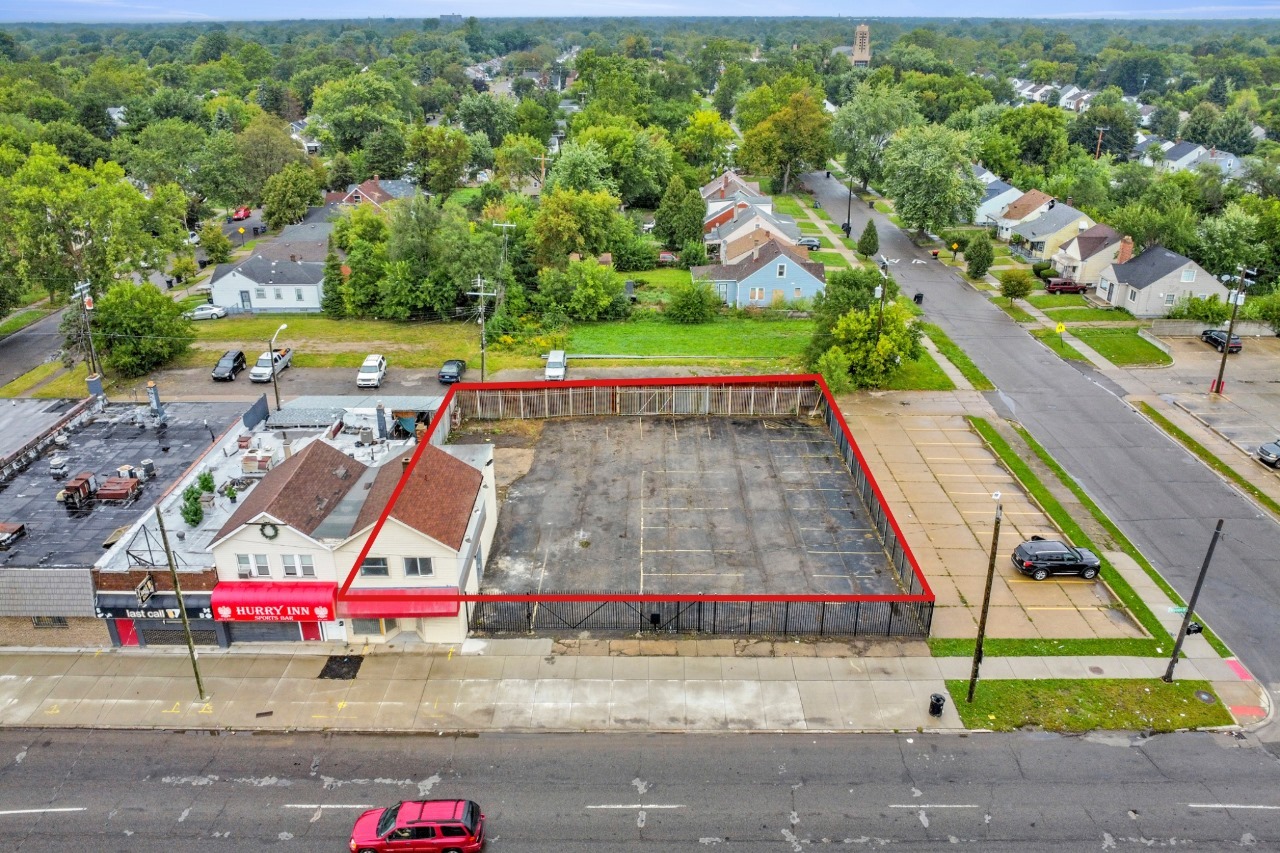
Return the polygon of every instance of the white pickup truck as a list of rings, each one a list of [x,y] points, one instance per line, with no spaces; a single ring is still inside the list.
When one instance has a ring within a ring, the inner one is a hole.
[[[274,374],[280,373],[290,365],[293,349],[288,347],[270,352],[263,352],[249,372],[250,381],[257,383],[271,382]]]

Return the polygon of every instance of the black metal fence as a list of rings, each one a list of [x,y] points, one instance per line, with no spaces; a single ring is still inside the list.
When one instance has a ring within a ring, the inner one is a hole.
[[[602,595],[598,600],[552,601],[484,601],[472,605],[471,630],[491,634],[522,633],[555,634],[559,632],[716,634],[726,635],[928,637],[934,602],[864,601],[615,601]],[[574,592],[575,596],[589,596],[593,593]],[[566,593],[543,593],[549,596]]]

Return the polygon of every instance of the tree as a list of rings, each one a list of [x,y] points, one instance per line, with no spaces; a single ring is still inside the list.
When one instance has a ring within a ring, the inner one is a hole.
[[[1253,268],[1264,258],[1265,247],[1259,239],[1259,218],[1247,212],[1238,204],[1232,203],[1218,216],[1205,219],[1199,228],[1197,258],[1206,270],[1215,276],[1236,275],[1240,267]]]
[[[321,136],[341,151],[348,153],[364,147],[369,136],[386,126],[405,123],[411,117],[403,110],[401,95],[392,83],[375,73],[369,72],[324,83],[317,88],[313,95],[312,110],[321,121]]]
[[[381,289],[386,263],[385,251],[383,245],[369,243],[362,240],[356,240],[347,257],[347,266],[350,270],[345,291],[347,313],[359,317],[373,317],[382,299]]]
[[[857,243],[857,252],[865,258],[869,258],[877,253],[879,248],[878,233],[875,223],[873,219],[869,219]]]
[[[1103,155],[1111,155],[1115,160],[1124,162],[1132,149],[1136,131],[1136,123],[1127,110],[1121,107],[1094,105],[1073,120],[1068,136],[1070,143],[1079,146],[1092,155],[1097,154],[1099,129],[1102,128],[1101,151]]]
[[[532,97],[521,101],[515,111],[516,125],[515,132],[534,138],[544,145],[556,128],[554,116],[549,108]],[[503,138],[511,135],[510,130]],[[554,103],[551,109],[556,109]]]
[[[1183,123],[1181,129],[1181,134],[1184,139],[1201,144],[1209,142],[1211,138],[1213,129],[1221,116],[1221,109],[1209,102],[1202,102],[1191,110],[1187,118]]]
[[[884,148],[889,139],[900,129],[924,123],[913,97],[894,86],[874,85],[863,82],[854,90],[852,98],[837,111],[831,130],[833,145],[837,153],[843,157],[847,171],[860,181],[863,190],[881,178]]]
[[[403,174],[406,156],[406,141],[399,125],[389,124],[374,131],[366,137],[362,149],[364,156],[364,168],[366,173],[383,177],[396,177]]]
[[[1001,290],[1001,295],[1009,299],[1012,306],[1014,299],[1024,299],[1032,293],[1033,283],[1031,272],[1023,269],[1009,269],[1000,274]]]
[[[1019,109],[1009,110],[1001,114],[997,133],[990,138],[983,150],[984,163],[997,174],[1010,175],[1024,175],[1041,179],[1054,171],[1067,156],[1067,113],[1059,108],[1036,103]]]
[[[224,233],[220,225],[216,222],[210,222],[200,229],[199,234],[201,245],[204,250],[209,261],[214,264],[226,263],[230,258],[233,248],[230,238]]]
[[[629,307],[624,295],[625,284],[621,276],[610,267],[600,265],[594,259],[570,262],[564,270],[548,268],[538,273],[539,291],[534,301],[543,305],[543,310],[562,311],[574,319],[588,321],[624,316]]]
[[[306,163],[306,155],[299,144],[289,136],[288,125],[274,117],[262,115],[255,118],[234,138],[239,154],[239,178],[251,196],[258,189],[264,186],[269,178],[279,173],[290,163]]]
[[[688,124],[677,139],[677,148],[689,164],[698,167],[709,167],[716,173],[725,165],[728,152],[728,145],[736,138],[732,128],[715,110],[701,110],[695,112],[690,116]]]
[[[457,107],[456,118],[468,132],[484,132],[491,146],[495,148],[501,144],[503,138],[517,128],[517,108],[514,102],[506,98],[497,98],[489,94],[473,93],[463,96]]]
[[[151,186],[167,183],[177,183],[188,195],[197,192],[199,176],[199,159],[207,141],[207,135],[201,127],[178,118],[169,118],[149,124],[133,140],[118,137],[113,144],[115,158],[126,166],[131,177]]]
[[[183,317],[181,307],[152,284],[146,283],[121,282],[114,285],[96,302],[92,331],[97,349],[107,366],[127,379],[141,376],[164,365],[187,352],[194,338],[189,321]]]
[[[544,188],[545,193],[556,189],[593,193],[603,192],[616,196],[618,192],[617,184],[612,175],[611,165],[606,150],[597,142],[588,142],[584,144],[569,142],[562,146],[558,157],[548,173]]]
[[[989,236],[985,233],[972,236],[966,246],[967,267],[967,273],[970,279],[977,280],[983,278],[992,265],[994,259],[992,246]]]
[[[1256,142],[1252,135],[1253,122],[1244,110],[1234,107],[1226,110],[1214,124],[1211,129],[1208,142],[1222,151],[1231,152],[1239,157],[1253,152]]]
[[[697,212],[696,220],[690,215],[693,211],[693,206],[687,202],[690,192],[680,175],[675,175],[670,181],[654,216],[654,235],[668,247],[673,249],[701,235],[705,207]],[[695,188],[693,192],[701,203],[701,193]]]
[[[340,152],[333,157],[328,166],[326,188],[332,191],[345,190],[356,181],[356,175],[351,159],[344,153]]]
[[[732,116],[735,102],[746,84],[746,79],[742,67],[736,63],[732,63],[727,66],[717,82],[713,98],[713,105],[722,118],[727,122]]]
[[[408,137],[405,155],[410,164],[409,173],[414,181],[432,193],[445,196],[456,187],[465,173],[471,154],[471,146],[466,134],[456,128],[426,125],[415,128]]]
[[[508,134],[495,152],[495,171],[502,186],[506,189],[513,189],[523,186],[525,182],[541,174],[542,166],[542,158],[545,153],[544,145],[532,136],[521,134]]]
[[[789,193],[792,178],[801,172],[822,167],[828,157],[830,120],[820,104],[807,93],[792,94],[786,105],[746,133],[741,150],[742,160],[754,169],[769,173],[781,181],[781,193]]]
[[[663,316],[674,322],[684,324],[701,324],[713,320],[722,301],[710,283],[704,280],[679,282],[669,290],[669,299],[663,310]]]
[[[1222,75],[1218,75],[1213,78],[1210,84],[1206,97],[1208,101],[1219,107],[1225,108],[1227,106],[1230,92],[1227,79]]]
[[[860,267],[854,270],[838,270],[827,275],[826,287],[814,298],[812,313],[814,327],[811,339],[805,350],[805,364],[817,370],[820,360],[836,343],[832,335],[834,327],[843,315],[855,309],[868,309],[875,301],[875,287],[887,285],[886,300],[896,298],[899,288],[893,279],[884,279],[877,270]]]
[[[927,231],[937,232],[960,221],[970,219],[985,190],[970,168],[973,157],[972,142],[968,134],[934,124],[897,133],[891,141],[886,152],[884,187],[903,223],[923,237]]]
[[[321,198],[319,182],[315,171],[297,163],[293,163],[269,179],[262,191],[264,219],[268,227],[273,229],[301,221],[306,215],[311,206],[319,203]]]
[[[1109,223],[1118,232],[1132,237],[1136,246],[1146,249],[1158,244],[1181,254],[1192,254],[1197,240],[1197,217],[1189,205],[1181,202],[1170,203],[1157,208],[1142,202],[1134,202],[1115,209],[1108,215]]]
[[[334,239],[331,233],[328,240],[328,248],[324,268],[323,289],[321,303],[321,307],[324,314],[331,319],[341,319],[346,315],[345,302],[345,279],[343,273],[341,260],[338,255]]]
[[[854,386],[860,388],[880,388],[900,367],[903,361],[913,361],[920,357],[923,350],[920,340],[922,330],[914,323],[911,311],[896,302],[890,302],[882,308],[852,309],[841,317],[831,332],[835,347],[849,357],[850,377]]]
[[[554,189],[545,193],[532,226],[531,234],[536,261],[543,265],[564,265],[568,260],[568,255],[575,252],[585,256],[594,257],[610,249],[612,244],[626,240],[634,230],[631,224],[617,212],[618,199],[606,192],[588,192],[564,189]]]
[[[193,254],[189,252],[175,256],[171,263],[169,275],[180,284],[195,276],[198,270],[197,264]]]
[[[838,395],[848,393],[855,389],[852,377],[852,356],[838,346],[832,346],[817,360],[815,368],[822,376],[832,394]]]

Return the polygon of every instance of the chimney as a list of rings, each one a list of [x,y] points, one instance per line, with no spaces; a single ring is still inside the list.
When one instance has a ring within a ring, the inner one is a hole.
[[[753,247],[752,254],[752,260],[754,261],[759,259],[759,246],[758,244]]]
[[[727,170],[722,176],[722,184],[719,196],[722,200],[726,197],[726,193],[728,184],[728,175]]]
[[[1131,259],[1133,255],[1133,241],[1132,237],[1127,235],[1122,239],[1115,263],[1120,264],[1125,263]]]
[[[380,177],[377,173],[372,176],[372,179],[375,183],[379,181]]]
[[[409,467],[412,460],[412,455],[405,455],[401,460],[403,469],[407,469]]]

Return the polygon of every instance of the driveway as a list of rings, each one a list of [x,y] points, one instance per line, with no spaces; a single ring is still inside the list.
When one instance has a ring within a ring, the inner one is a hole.
[[[928,252],[914,247],[899,228],[854,200],[852,229],[858,234],[870,215],[876,219],[883,255],[898,261],[890,269],[906,293],[922,292],[926,320],[940,325],[998,388],[986,396],[999,413],[1022,424],[1068,471],[1184,597],[1189,597],[1217,519],[1224,519],[1227,536],[1218,543],[1198,609],[1271,692],[1280,687],[1280,580],[1275,568],[1276,543],[1280,541],[1280,525],[1142,417],[1123,398],[1124,390],[1086,365],[1068,363],[1054,355],[948,268],[928,259]],[[842,209],[848,195],[845,186],[817,171],[804,178],[830,210]]]

